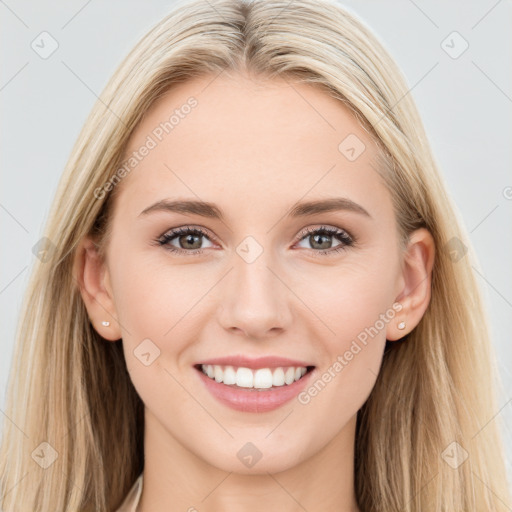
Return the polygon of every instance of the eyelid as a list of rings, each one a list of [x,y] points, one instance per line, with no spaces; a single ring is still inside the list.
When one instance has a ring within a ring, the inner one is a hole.
[[[209,239],[213,242],[214,241],[220,245],[220,243],[216,237],[210,231],[205,228],[193,225],[183,225],[185,226],[180,226],[173,228],[167,230],[158,237],[159,240],[166,236],[173,237],[179,236],[182,232],[186,233],[191,232],[195,232],[199,233]]]
[[[323,231],[333,236],[338,235],[338,236],[345,235],[350,239],[352,243],[356,243],[356,237],[354,236],[346,229],[333,226],[325,225],[317,225],[313,227],[309,226],[303,229],[297,236],[294,243],[296,243],[302,240],[307,236],[311,234]]]

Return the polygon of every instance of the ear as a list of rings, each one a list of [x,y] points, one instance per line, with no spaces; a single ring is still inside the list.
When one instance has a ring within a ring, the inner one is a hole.
[[[108,268],[99,255],[97,246],[90,237],[84,237],[78,246],[75,259],[74,273],[91,322],[98,333],[104,338],[111,341],[118,341],[121,337],[121,332],[116,313]],[[109,322],[108,326],[101,322]]]
[[[399,287],[400,291],[395,301],[403,306],[397,313],[393,322],[389,323],[386,334],[387,340],[392,341],[398,340],[410,332],[418,325],[428,306],[431,296],[431,280],[435,254],[435,244],[431,234],[426,228],[420,228],[411,234],[403,258],[401,274],[399,278]],[[406,326],[402,329],[397,328],[403,321]]]

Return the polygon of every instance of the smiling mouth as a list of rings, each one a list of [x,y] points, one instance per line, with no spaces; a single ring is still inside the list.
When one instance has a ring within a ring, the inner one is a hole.
[[[248,391],[267,391],[286,387],[300,380],[315,368],[314,366],[287,366],[272,368],[263,368],[255,369],[225,365],[212,365],[198,364],[193,367],[212,380],[232,388],[241,389]]]

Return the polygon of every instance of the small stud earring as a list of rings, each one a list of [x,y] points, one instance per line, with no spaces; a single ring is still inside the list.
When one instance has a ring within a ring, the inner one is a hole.
[[[405,321],[401,321],[398,325],[398,329],[402,330],[405,329],[406,324]]]
[[[109,321],[102,321],[102,325],[107,327],[111,324],[110,323]]]

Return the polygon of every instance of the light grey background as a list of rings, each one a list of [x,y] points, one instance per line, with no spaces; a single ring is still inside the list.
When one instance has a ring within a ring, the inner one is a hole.
[[[419,108],[438,162],[469,231],[484,272],[478,278],[487,299],[495,349],[504,388],[496,414],[507,426],[505,436],[509,476],[512,468],[512,178],[512,5],[510,1],[485,0],[461,2],[438,0],[351,0],[343,4],[367,23],[380,38],[403,70]],[[82,0],[48,2],[0,0],[1,25],[0,42],[3,60],[0,80],[2,185],[0,189],[0,233],[2,261],[0,268],[1,353],[0,360],[0,411],[3,411],[8,373],[13,350],[15,327],[23,294],[34,258],[31,249],[40,238],[55,189],[70,152],[88,113],[117,65],[142,35],[172,8],[173,2],[160,0],[151,2]],[[58,49],[45,60],[30,47],[33,41],[45,52],[50,48],[50,40],[40,41],[45,30],[58,42]],[[470,47],[457,58],[452,58],[443,48],[452,46],[451,52],[457,52],[463,43],[452,31],[457,31]]]

